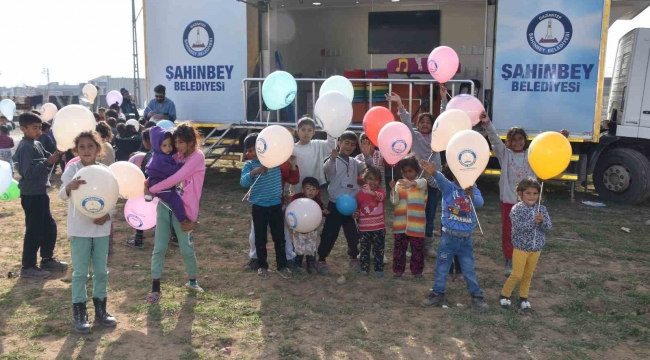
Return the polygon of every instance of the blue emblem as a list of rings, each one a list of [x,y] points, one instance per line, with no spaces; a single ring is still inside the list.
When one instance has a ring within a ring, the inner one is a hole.
[[[213,47],[215,38],[214,33],[210,26],[205,22],[201,20],[197,20],[190,23],[185,29],[183,35],[183,42],[185,50],[192,56],[196,58],[200,58],[209,54]]]
[[[126,218],[127,222],[133,227],[138,229],[142,227],[143,225],[143,221],[138,216],[133,214],[129,214]]]
[[[474,151],[470,149],[467,149],[460,152],[458,158],[459,163],[464,167],[469,168],[475,164],[477,159],[477,155]]]
[[[404,140],[400,139],[396,139],[391,145],[391,150],[396,154],[400,154],[404,152],[407,148],[407,144]]]
[[[103,199],[98,197],[96,197],[90,196],[92,197],[87,197],[82,200],[81,205],[84,210],[88,212],[93,214],[101,212],[104,208],[105,204]]]
[[[286,215],[286,220],[288,225],[293,229],[297,228],[298,224],[298,220],[296,215],[292,212],[288,212]]]
[[[526,38],[529,45],[534,51],[544,55],[552,55],[561,51],[567,47],[572,37],[573,31],[571,22],[565,15],[557,11],[546,11],[539,14],[532,19],[528,26],[526,34]]]
[[[267,149],[267,145],[265,140],[262,138],[258,138],[256,142],[256,153],[259,154],[263,154],[265,153]]]

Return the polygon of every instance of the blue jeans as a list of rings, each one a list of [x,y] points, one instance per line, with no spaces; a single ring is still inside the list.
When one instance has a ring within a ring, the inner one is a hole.
[[[456,237],[443,232],[437,252],[437,262],[435,272],[435,281],[431,291],[441,294],[445,293],[446,282],[452,262],[454,256],[457,255],[462,269],[462,273],[466,281],[468,292],[472,295],[482,295],[483,293],[478,283],[474,262],[473,247],[473,241],[471,237]]]
[[[434,223],[438,202],[438,198],[439,189],[429,186],[428,187],[428,194],[425,211],[426,217],[425,237],[432,237],[434,229]]]

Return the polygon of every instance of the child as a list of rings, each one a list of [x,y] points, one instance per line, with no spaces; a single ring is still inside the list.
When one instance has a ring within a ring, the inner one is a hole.
[[[117,322],[115,318],[107,312],[107,282],[108,278],[107,261],[109,245],[109,238],[114,210],[97,219],[90,218],[76,211],[70,198],[73,192],[85,184],[84,179],[76,176],[77,172],[88,166],[106,166],[97,162],[97,158],[102,152],[101,140],[97,132],[83,132],[75,138],[74,150],[81,160],[68,166],[61,178],[62,184],[59,196],[63,201],[68,201],[67,232],[70,239],[71,256],[73,265],[72,284],[72,300],[74,319],[74,330],[78,333],[90,333],[91,329],[86,308],[87,294],[86,283],[88,278],[90,261],[93,266],[93,302],[95,309],[95,321],[99,322],[106,326],[116,326]]]
[[[538,204],[541,188],[539,182],[533,178],[527,178],[518,184],[516,190],[520,200],[511,210],[510,215],[512,226],[513,262],[513,270],[503,287],[500,298],[500,304],[502,308],[509,309],[511,305],[510,296],[517,283],[521,282],[519,291],[520,309],[526,314],[532,311],[531,305],[528,298],[532,277],[542,250],[545,244],[545,233],[551,232],[552,226],[550,217],[545,206]]]
[[[300,174],[297,167],[292,171],[291,161],[296,161],[296,157],[292,155],[288,161],[279,166],[281,174],[282,193],[281,197],[282,211],[284,212],[286,206],[290,201],[288,187],[299,182]],[[293,272],[302,272],[302,257],[297,258],[292,241],[292,237],[288,227],[285,224],[284,228],[285,246],[285,251],[287,262],[287,267]],[[251,218],[251,230],[249,236],[249,243],[250,247],[249,254],[249,260],[241,269],[245,271],[259,271],[259,264],[257,256],[255,229],[254,223]],[[249,142],[255,143],[257,139],[258,134],[250,134]],[[252,161],[252,152],[246,152],[246,158]]]
[[[386,187],[385,180],[385,171],[384,160],[382,156],[380,151],[376,149],[376,148],[365,133],[362,133],[359,138],[362,146],[369,146],[372,150],[370,153],[372,154],[373,166],[380,171],[380,182],[379,187],[385,191]],[[355,157],[356,160],[360,161],[365,163],[365,155],[362,153]]]
[[[484,299],[483,294],[477,279],[474,261],[472,233],[476,225],[476,219],[472,205],[477,208],[483,206],[483,199],[476,185],[471,188],[463,189],[458,185],[457,181],[447,166],[443,167],[443,173],[436,171],[435,165],[422,160],[421,164],[428,176],[432,176],[429,180],[430,185],[435,180],[442,194],[442,236],[437,252],[437,262],[435,272],[435,281],[430,293],[422,303],[422,307],[441,306],[445,303],[445,287],[453,256],[457,255],[461,265],[467,288],[472,298],[472,306],[478,310],[486,310],[488,306]]]
[[[356,270],[360,269],[357,257],[359,253],[358,246],[358,231],[354,220],[351,215],[341,215],[336,206],[336,201],[339,196],[346,194],[355,197],[359,191],[358,175],[363,169],[364,163],[351,157],[357,145],[358,141],[356,134],[350,131],[346,131],[339,137],[338,144],[340,151],[334,149],[324,163],[323,167],[325,174],[330,182],[328,187],[329,201],[327,208],[330,214],[325,221],[318,250],[319,259],[318,266],[318,274],[327,275],[329,271],[326,260],[332,249],[342,226],[348,245],[349,267]],[[365,156],[367,166],[373,166],[371,147],[366,144],[362,146],[362,152]]]
[[[51,126],[52,125],[47,122],[43,122],[41,125],[41,134],[38,139],[38,140],[43,146],[45,150],[52,154],[56,152],[57,150],[56,146],[52,139],[50,135]]]
[[[302,258],[305,257],[306,261],[307,273],[312,274],[316,272],[316,261],[315,257],[318,244],[318,231],[315,230],[309,233],[301,233],[293,232],[293,243],[296,254],[296,263],[302,263]],[[305,177],[302,182],[302,192],[294,195],[291,197],[291,201],[302,198],[308,198],[313,200],[320,206],[323,216],[326,216],[328,213],[321,201],[320,194],[320,188],[318,180],[312,177]]]
[[[22,260],[21,277],[26,278],[45,279],[51,274],[47,270],[64,271],[69,265],[54,258],[54,252],[57,235],[57,227],[50,211],[50,203],[47,191],[51,166],[55,165],[60,159],[60,153],[51,154],[44,149],[41,143],[37,140],[41,133],[42,120],[38,115],[28,112],[20,115],[19,120],[20,127],[24,134],[13,156],[13,160],[18,163],[18,172],[21,177],[19,184],[21,195],[21,203],[25,213],[25,221],[26,229],[24,239]],[[41,267],[37,267],[37,253],[40,247]]]
[[[157,209],[157,221],[155,235],[155,243],[152,258],[152,274],[153,280],[151,293],[147,296],[146,301],[151,304],[158,302],[161,296],[160,283],[164,262],[165,255],[170,239],[170,235],[172,228],[177,235],[181,253],[189,280],[185,285],[189,290],[200,293],[204,292],[197,282],[198,268],[193,243],[193,230],[198,218],[200,201],[205,175],[205,159],[203,153],[199,148],[198,135],[196,131],[188,121],[177,127],[174,131],[173,136],[174,143],[177,153],[173,155],[176,162],[183,163],[181,169],[166,179],[148,189],[154,195],[166,189],[175,188],[182,200],[188,221],[180,223],[164,201],[159,201]]]
[[[385,237],[386,234],[385,223],[384,201],[386,196],[384,189],[379,186],[383,175],[377,167],[371,166],[366,168],[362,176],[365,184],[362,189],[357,195],[357,202],[358,206],[357,210],[353,215],[354,218],[359,220],[358,224],[360,235],[360,262],[361,274],[365,275],[369,272],[371,248],[374,256],[374,268],[375,276],[379,278],[383,277]]]
[[[99,159],[99,162],[107,166],[109,166],[115,162],[115,153],[112,145],[111,144],[113,136],[110,126],[105,122],[99,121],[96,126],[96,130],[100,136],[102,140],[102,155]]]
[[[417,125],[418,132],[413,130],[411,116],[406,110],[400,98],[395,92],[391,94],[386,94],[387,101],[393,101],[397,103],[398,107],[398,114],[402,122],[408,127],[412,134],[413,142],[412,151],[422,160],[436,164],[436,168],[441,168],[441,158],[439,153],[431,151],[431,134],[434,122],[432,114],[428,113],[421,113],[418,118]],[[433,246],[434,224],[436,212],[438,204],[438,190],[435,183],[428,185],[428,193],[425,211],[426,217],[425,236],[424,247],[428,256],[433,257],[436,252]],[[445,93],[444,87],[441,87],[441,93]]]
[[[11,158],[12,156],[11,151],[14,146],[13,138],[9,136],[9,131],[7,125],[0,125],[0,160],[5,161],[9,163],[13,170],[13,162]]]
[[[106,109],[104,107],[100,107],[98,110],[98,113],[100,117],[100,121],[105,121],[107,120],[106,115]]]
[[[257,156],[256,149],[257,133],[246,136],[244,142],[246,153],[251,159],[244,164],[240,181],[241,187],[251,187],[249,201],[252,205],[252,215],[255,238],[256,252],[259,266],[258,275],[263,278],[268,277],[267,247],[267,228],[270,227],[273,242],[275,246],[277,273],[285,279],[292,278],[292,271],[288,268],[285,250],[285,228],[282,207],[282,175],[280,166],[268,169],[262,165]],[[290,161],[291,170],[298,171],[293,157]]]
[[[391,202],[395,207],[393,229],[395,240],[393,256],[393,270],[395,278],[402,278],[406,263],[406,252],[410,242],[411,250],[410,271],[417,279],[421,278],[425,262],[424,255],[424,241],[426,217],[424,209],[427,199],[427,181],[423,178],[417,178],[421,171],[417,158],[412,154],[399,161],[398,165],[404,178],[396,183],[393,179],[390,184],[391,188]]]
[[[146,166],[149,162],[153,154],[151,149],[150,136],[150,129],[145,129],[142,133],[142,147],[146,152],[144,157],[140,166],[141,171],[145,174],[145,179],[147,176],[145,170],[146,170]],[[139,249],[143,248],[144,230],[136,230],[134,235],[125,241],[126,245],[135,247]],[[171,242],[177,244],[179,243],[174,234]]]
[[[146,166],[145,175],[146,173],[149,187],[154,186],[175,174],[175,173],[181,169],[182,165],[177,163],[172,156],[174,152],[174,147],[172,143],[172,133],[160,127],[156,126],[150,129],[150,142],[153,153],[150,161]],[[175,187],[158,192],[157,197],[169,206],[177,220],[182,224],[188,220],[185,211],[184,206],[179,194],[175,191]]]
[[[336,138],[327,134],[327,140],[311,140],[315,134],[315,121],[308,117],[303,117],[297,122],[296,132],[299,140],[295,143],[294,148],[293,155],[296,156],[297,165],[300,170],[300,175],[299,183],[291,186],[289,191],[293,195],[302,192],[301,184],[305,177],[312,177],[317,179],[320,185],[327,182],[322,164],[325,159],[330,156],[332,151],[336,145]]]

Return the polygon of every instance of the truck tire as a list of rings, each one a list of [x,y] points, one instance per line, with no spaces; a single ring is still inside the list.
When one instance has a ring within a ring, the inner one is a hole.
[[[639,204],[647,200],[650,196],[650,161],[641,153],[635,150],[626,148],[616,148],[605,152],[600,156],[595,167],[593,175],[593,180],[596,191],[603,200],[628,204]]]

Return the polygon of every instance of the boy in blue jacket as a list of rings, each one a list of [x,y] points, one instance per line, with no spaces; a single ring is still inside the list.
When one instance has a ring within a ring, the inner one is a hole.
[[[443,167],[442,173],[436,170],[436,164],[421,161],[421,166],[429,177],[429,184],[435,183],[442,193],[442,234],[437,253],[437,262],[435,272],[435,281],[430,293],[420,304],[424,307],[441,307],[445,301],[445,289],[447,278],[454,256],[458,256],[468,290],[472,298],[472,306],[478,310],[486,310],[488,305],[483,296],[483,292],[478,283],[474,262],[472,233],[476,225],[476,218],[471,204],[478,208],[483,206],[484,201],[480,192],[475,185],[467,189],[462,189],[452,173],[447,166]]]

